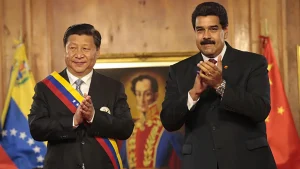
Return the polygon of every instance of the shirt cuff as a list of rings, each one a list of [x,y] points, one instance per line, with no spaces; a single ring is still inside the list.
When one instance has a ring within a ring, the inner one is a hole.
[[[74,122],[74,115],[73,117],[73,123],[72,121],[73,125],[72,123],[73,128],[76,128],[80,125],[76,125],[75,127]]]
[[[189,93],[188,91],[188,97],[187,106],[190,111],[192,107],[198,102],[200,98],[199,98],[195,101],[193,100]]]
[[[93,116],[91,120],[92,121],[87,121],[88,123],[92,123],[95,115],[95,109],[93,115]]]

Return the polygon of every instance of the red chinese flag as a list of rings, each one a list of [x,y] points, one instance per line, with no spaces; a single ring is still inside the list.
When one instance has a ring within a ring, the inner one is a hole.
[[[271,102],[271,111],[269,115],[266,120],[268,140],[276,162],[278,169],[300,169],[300,141],[295,126],[290,108],[288,102],[284,89],[279,70],[274,54],[271,43],[270,38],[261,36],[262,45],[263,49],[263,54],[266,58],[268,62],[269,78],[270,82]]]

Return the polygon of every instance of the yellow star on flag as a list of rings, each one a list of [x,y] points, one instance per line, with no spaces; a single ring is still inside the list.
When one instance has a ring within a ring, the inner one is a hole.
[[[270,121],[269,114],[265,120],[265,122],[269,122]]]
[[[273,65],[272,64],[268,64],[267,70],[270,72],[270,70],[271,70]],[[269,77],[269,82],[271,86],[273,84],[270,78]]]
[[[285,111],[282,106],[280,108],[279,106],[277,110],[278,114],[281,114],[281,116],[284,112]]]
[[[268,64],[267,70],[270,71],[273,65],[272,64]]]

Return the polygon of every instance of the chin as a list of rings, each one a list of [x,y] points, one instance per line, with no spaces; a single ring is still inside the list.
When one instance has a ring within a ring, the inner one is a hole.
[[[75,69],[76,74],[77,73],[81,73],[85,72],[85,69]]]
[[[73,68],[75,71],[82,72],[88,69],[87,68],[86,66],[74,66]]]
[[[215,51],[209,50],[201,50],[201,54],[202,52],[205,56],[210,57],[208,56],[213,56],[215,53]]]
[[[212,52],[203,52],[201,53],[207,57],[211,57],[214,56],[214,53]]]

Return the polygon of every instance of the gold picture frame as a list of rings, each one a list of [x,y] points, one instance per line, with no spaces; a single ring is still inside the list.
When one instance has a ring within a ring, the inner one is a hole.
[[[133,119],[138,119],[140,115],[137,109],[136,98],[135,94],[131,91],[132,85],[133,79],[134,79],[141,75],[146,75],[150,76],[155,79],[158,85],[158,96],[156,102],[160,105],[158,109],[161,109],[161,104],[164,98],[166,81],[168,77],[168,67],[197,53],[198,52],[167,52],[165,53],[134,53],[116,54],[112,54],[100,55],[95,64],[94,69],[101,74],[107,76],[123,83],[127,97],[127,101],[131,110],[132,115]]]
[[[149,67],[154,67],[169,66],[177,62],[187,58],[197,53],[198,52],[189,51],[187,52],[167,52],[161,53],[163,52],[157,53],[122,53],[106,54],[102,55],[98,58],[94,67],[96,69],[120,68],[128,68]]]

